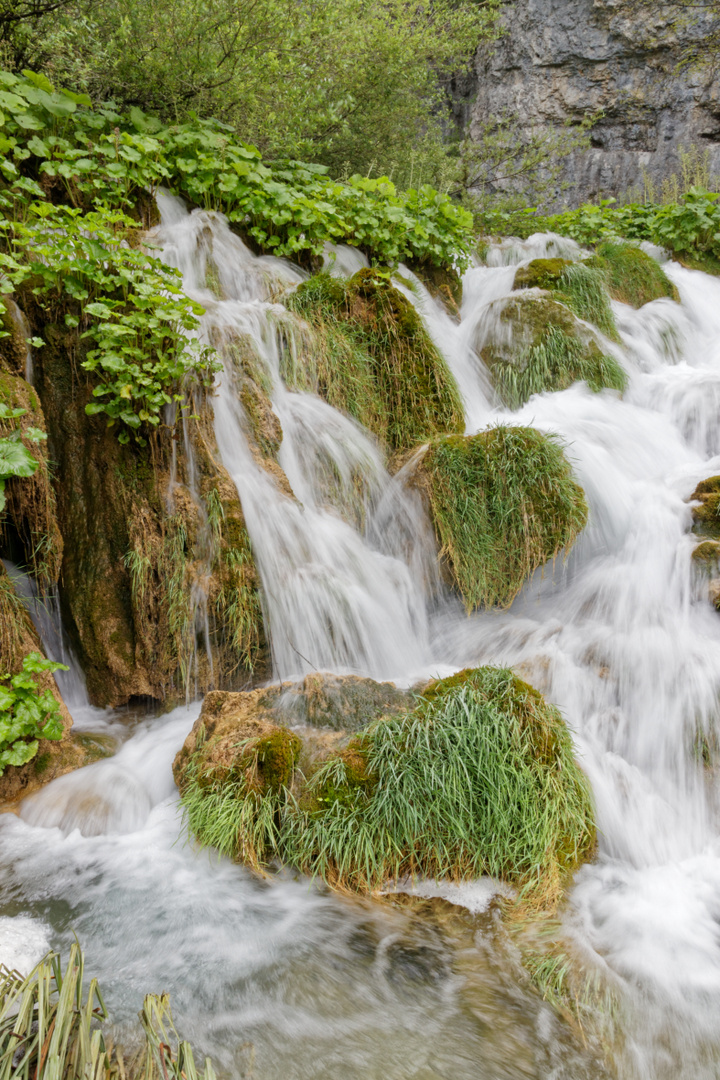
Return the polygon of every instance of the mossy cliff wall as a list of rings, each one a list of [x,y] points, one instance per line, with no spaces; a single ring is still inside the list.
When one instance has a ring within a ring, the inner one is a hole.
[[[98,705],[118,705],[137,695],[172,701],[216,685],[244,685],[254,672],[264,670],[264,645],[257,579],[237,492],[219,461],[212,431],[211,408],[207,400],[197,401],[191,411],[200,417],[159,428],[145,448],[120,443],[103,418],[85,415],[91,389],[80,367],[83,349],[77,331],[51,321],[28,293],[23,302],[33,331],[47,342],[34,356],[34,388],[26,386],[26,394],[36,398],[48,432],[47,457],[51,464],[54,529],[47,528],[59,556],[48,577],[51,585],[57,581],[64,623],[85,671],[90,699]],[[207,652],[206,627],[209,632],[211,659]]]

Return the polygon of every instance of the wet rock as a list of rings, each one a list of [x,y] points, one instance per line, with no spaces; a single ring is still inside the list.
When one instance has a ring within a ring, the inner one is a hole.
[[[692,505],[693,531],[696,535],[713,540],[720,539],[720,476],[715,476],[700,482],[689,499],[698,505]],[[695,560],[704,561],[712,555],[712,548],[701,543],[696,549]]]
[[[302,741],[294,734],[295,758],[302,752],[306,762],[315,761],[341,742],[344,735],[357,731],[382,716],[409,710],[416,702],[413,694],[399,690],[391,683],[378,683],[366,678],[319,673],[306,676],[302,683],[276,685],[248,692],[231,692],[213,691],[206,695],[201,713],[183,747],[176,757],[173,767],[176,782],[182,791],[188,762],[194,754],[201,753],[202,769],[221,776],[232,770],[237,759],[237,745],[244,740],[277,740],[277,747],[288,734],[288,725],[309,725],[321,731],[302,731]]]

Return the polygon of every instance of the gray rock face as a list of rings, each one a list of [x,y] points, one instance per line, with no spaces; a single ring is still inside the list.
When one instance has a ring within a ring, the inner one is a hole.
[[[706,15],[682,30],[682,37],[662,18],[660,2],[642,15],[628,13],[624,0],[516,0],[504,9],[505,35],[493,45],[482,47],[476,59],[476,98],[471,110],[470,134],[476,137],[483,125],[507,112],[516,115],[525,130],[556,126],[602,112],[602,116],[591,130],[591,149],[576,152],[568,161],[566,177],[570,184],[558,202],[572,205],[584,200],[618,195],[643,182],[643,168],[656,184],[678,168],[678,147],[709,149],[712,171],[720,173],[720,97],[717,77],[711,69],[676,70],[684,44],[697,42],[698,53],[712,17]]]

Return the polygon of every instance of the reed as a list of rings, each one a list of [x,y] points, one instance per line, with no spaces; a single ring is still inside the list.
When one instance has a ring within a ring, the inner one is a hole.
[[[167,995],[147,995],[139,1015],[145,1038],[143,1048],[125,1063],[121,1048],[113,1045],[103,1030],[108,1014],[97,980],[92,978],[86,988],[84,955],[76,943],[71,947],[67,966],[63,972],[60,954],[51,951],[26,977],[0,966],[0,1080],[216,1080],[212,1064],[207,1058],[203,1069],[198,1070],[190,1044],[180,1040],[173,1023]]]

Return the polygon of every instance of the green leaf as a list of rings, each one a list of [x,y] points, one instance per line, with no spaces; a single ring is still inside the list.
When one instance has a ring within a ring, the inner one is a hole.
[[[26,477],[34,475],[38,467],[39,463],[22,443],[9,438],[0,439],[0,479],[6,480],[12,477]]]

